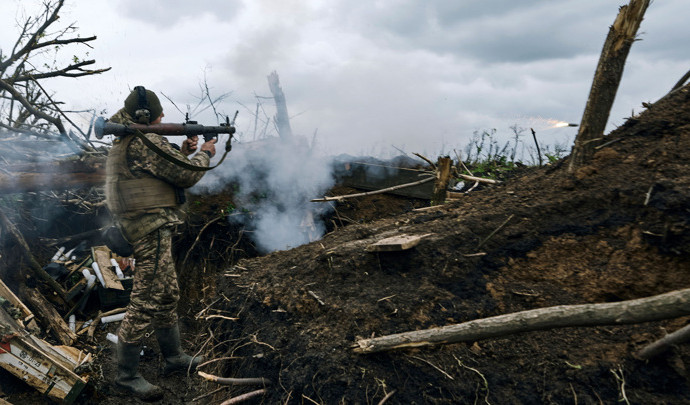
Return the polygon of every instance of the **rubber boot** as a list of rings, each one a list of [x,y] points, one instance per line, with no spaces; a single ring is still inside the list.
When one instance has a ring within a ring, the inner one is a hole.
[[[182,351],[179,327],[176,323],[175,325],[169,328],[159,328],[155,330],[160,349],[165,361],[165,365],[163,371],[163,375],[168,375],[180,371],[195,371],[199,363],[203,360],[203,356],[192,357]]]
[[[117,376],[115,382],[116,386],[127,393],[133,394],[142,400],[149,401],[160,399],[164,396],[161,388],[146,381],[138,370],[140,358],[141,346],[137,344],[129,344],[118,341],[116,348],[118,361],[117,368]]]

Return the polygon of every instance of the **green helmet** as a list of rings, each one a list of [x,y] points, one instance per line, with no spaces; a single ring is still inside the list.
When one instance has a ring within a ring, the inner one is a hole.
[[[147,124],[156,119],[161,115],[163,110],[160,101],[154,92],[146,89],[142,86],[136,86],[132,92],[128,96],[125,100],[124,104],[126,112],[132,117],[135,122],[142,124]]]

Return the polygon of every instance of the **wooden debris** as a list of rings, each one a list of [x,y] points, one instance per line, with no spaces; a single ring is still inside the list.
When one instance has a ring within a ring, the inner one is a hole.
[[[0,173],[0,194],[46,190],[61,190],[89,186],[95,186],[102,185],[105,180],[105,174],[103,169],[88,173],[73,173],[48,175],[44,173],[14,173],[8,174]]]
[[[416,235],[401,234],[390,238],[383,239],[366,247],[366,252],[382,252],[401,251],[409,249],[419,244],[420,241],[425,237],[432,234]]]
[[[378,405],[382,405],[386,403],[388,399],[390,399],[396,392],[396,390],[392,390],[392,391],[385,395],[382,399],[378,404]]]
[[[434,180],[436,177],[429,177],[415,182],[398,185],[391,187],[374,191],[362,193],[320,198],[321,199],[315,199],[309,200],[312,202],[319,202],[340,201],[345,199],[365,196],[384,193],[396,190],[403,188],[410,187],[429,182]]]
[[[452,161],[449,156],[439,157],[436,167],[434,190],[431,200],[431,205],[441,205],[445,202],[448,185],[450,180]]]
[[[318,305],[324,306],[326,305],[317,294],[310,290],[309,290],[306,292],[320,304]]]
[[[97,263],[105,283],[104,287],[117,290],[124,290],[124,287],[113,270],[110,260],[111,256],[110,250],[104,246],[98,246],[96,247],[92,247],[92,251],[94,260]]]
[[[334,174],[342,186],[349,187],[366,191],[373,191],[385,189],[389,189],[388,193],[400,196],[425,200],[429,200],[433,192],[433,184],[427,182],[407,187],[399,188],[390,190],[390,188],[403,184],[415,183],[421,179],[428,176],[433,176],[433,170],[427,170],[405,167],[393,166],[371,162],[360,161],[358,162],[348,162],[341,165],[336,165]]]
[[[72,345],[77,338],[76,333],[71,330],[68,325],[63,319],[53,305],[47,301],[41,293],[35,289],[23,286],[20,291],[20,295],[25,298],[26,302],[34,308],[34,314],[38,317],[42,324],[47,326],[54,337],[63,345]]]
[[[254,397],[257,396],[265,394],[268,391],[265,389],[260,389],[251,392],[240,395],[236,397],[230,398],[227,400],[221,403],[220,405],[230,405],[237,404],[244,401]]]
[[[498,232],[505,227],[508,223],[514,216],[514,214],[511,214],[500,226],[493,231],[484,239],[478,244],[477,249],[479,249],[487,242]]]
[[[221,377],[199,371],[196,373],[201,377],[207,380],[223,385],[243,386],[248,385],[271,385],[271,381],[267,379],[262,377],[256,378],[233,378]]]
[[[464,180],[471,181],[488,184],[499,184],[500,182],[501,181],[491,179],[483,178],[472,176],[462,174],[458,174],[458,177],[463,179]]]
[[[237,321],[241,318],[234,317],[230,317],[222,315],[216,314],[212,314],[214,315],[208,315],[204,317],[205,320],[214,319],[222,319],[234,321]]]
[[[356,341],[354,351],[360,353],[372,353],[395,349],[418,347],[431,345],[473,341],[519,333],[564,327],[613,325],[628,324],[656,321],[690,315],[690,288],[663,294],[639,299],[610,303],[573,305],[566,305],[537,309],[502,315],[436,328],[408,332]]]
[[[598,142],[603,139],[603,135],[616,95],[623,73],[626,60],[633,43],[636,39],[637,32],[651,0],[630,0],[628,5],[620,7],[619,13],[610,29],[602,49],[584,112],[570,157],[568,169],[572,172],[588,163],[594,154]]]
[[[15,320],[8,315],[4,310],[0,309],[0,325],[3,335],[0,344],[0,366],[27,383],[54,401],[70,404],[75,400],[84,387],[87,381],[74,373],[74,369],[79,365],[83,353],[75,348],[63,346],[53,346],[24,331]]]
[[[431,206],[427,207],[424,207],[416,208],[411,211],[415,212],[421,212],[434,210],[438,210],[443,207],[441,206]]]
[[[2,297],[9,301],[12,305],[20,310],[23,318],[29,317],[34,315],[29,308],[14,294],[4,282],[0,278],[0,297]]]
[[[29,265],[35,276],[48,284],[60,297],[64,302],[66,295],[63,289],[38,263],[31,252],[27,243],[17,228],[9,219],[1,209],[0,211],[0,222],[7,232],[8,231],[16,241],[21,248],[22,253]]]
[[[686,325],[686,326],[672,333],[668,334],[662,338],[645,347],[637,353],[637,357],[643,360],[647,360],[657,356],[663,353],[673,346],[680,344],[685,343],[690,341],[690,325]]]

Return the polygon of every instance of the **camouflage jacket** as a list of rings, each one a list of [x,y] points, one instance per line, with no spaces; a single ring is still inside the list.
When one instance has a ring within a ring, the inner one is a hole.
[[[140,139],[135,137],[130,141],[126,151],[126,163],[133,178],[141,178],[152,177],[166,182],[175,187],[182,188],[189,188],[198,182],[204,175],[205,171],[192,171],[179,166],[163,158],[144,144]],[[164,225],[183,223],[184,215],[181,207],[165,207],[119,213],[114,213],[115,219],[119,224],[125,236],[131,243]],[[210,162],[210,157],[205,153],[196,153],[190,160],[171,145],[169,141],[163,136],[151,133],[144,135],[161,149],[177,159],[199,166],[208,167]],[[132,118],[122,109],[111,117],[111,121],[122,124],[132,123]],[[113,148],[125,141],[126,137],[116,138],[113,144]],[[113,176],[112,172],[105,175]]]

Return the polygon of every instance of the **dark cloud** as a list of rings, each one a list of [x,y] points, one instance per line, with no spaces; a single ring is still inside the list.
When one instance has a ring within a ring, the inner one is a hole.
[[[349,9],[351,13],[351,20],[374,41],[401,49],[423,49],[442,54],[449,54],[461,59],[472,59],[483,62],[526,62],[557,58],[569,58],[585,53],[599,52],[609,26],[613,21],[618,11],[617,6],[603,2],[562,1],[558,2],[529,1],[453,2],[438,0],[423,2],[406,0],[387,7],[378,7],[372,4]]]

